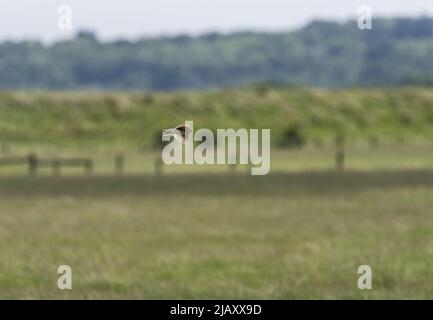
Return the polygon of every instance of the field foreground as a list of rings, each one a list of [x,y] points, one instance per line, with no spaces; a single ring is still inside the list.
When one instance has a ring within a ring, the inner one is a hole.
[[[134,175],[119,177],[102,176],[28,177],[9,176],[0,178],[0,298],[37,299],[41,298],[58,299],[68,298],[81,299],[127,299],[193,299],[230,298],[239,299],[362,298],[431,299],[433,291],[433,170],[406,170],[392,171],[376,170],[368,172],[349,171],[341,173],[329,171],[272,174],[265,177],[217,174],[190,175],[182,174],[168,176]],[[71,265],[73,275],[73,290],[63,292],[57,288],[57,267],[63,264]],[[373,272],[373,290],[365,291],[357,289],[358,265],[371,265]]]

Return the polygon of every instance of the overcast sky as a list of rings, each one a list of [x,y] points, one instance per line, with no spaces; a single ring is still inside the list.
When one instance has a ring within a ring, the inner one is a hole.
[[[109,39],[124,37],[133,39],[143,36],[186,33],[195,34],[210,31],[262,30],[290,30],[300,27],[309,21],[316,18],[337,19],[341,20],[356,16],[358,5],[372,5],[373,16],[400,16],[433,15],[433,0],[427,0],[286,0],[120,0],[16,0],[14,1],[3,1],[0,11],[0,39],[40,39],[46,41],[68,37],[77,30],[86,29],[95,30],[100,38]],[[58,30],[57,25],[58,14],[56,9],[61,5],[69,5],[72,10],[72,31]]]

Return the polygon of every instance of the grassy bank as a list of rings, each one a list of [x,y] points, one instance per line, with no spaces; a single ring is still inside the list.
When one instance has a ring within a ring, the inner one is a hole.
[[[289,145],[298,138],[307,143],[319,144],[333,139],[337,132],[344,132],[349,138],[360,139],[391,137],[403,139],[413,137],[430,139],[433,135],[433,92],[430,88],[382,89],[352,89],[331,91],[311,89],[257,87],[253,88],[201,92],[147,93],[58,92],[47,93],[29,92],[4,92],[0,94],[0,134],[2,142],[11,143],[89,146],[130,146],[147,148],[153,145],[162,128],[170,127],[185,120],[193,120],[196,127],[219,128],[271,128],[273,145],[278,146]]]

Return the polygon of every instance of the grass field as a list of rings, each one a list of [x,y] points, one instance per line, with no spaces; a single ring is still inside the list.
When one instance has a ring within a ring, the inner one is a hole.
[[[275,173],[262,177],[222,174],[178,174],[159,177],[152,175],[103,176],[28,177],[16,175],[3,176],[0,181],[0,298],[36,299],[41,298],[109,299],[114,298],[150,299],[161,298],[189,299],[230,298],[308,299],[363,298],[431,299],[433,290],[433,220],[431,216],[433,205],[433,170],[402,169],[335,172],[331,170],[308,172]],[[73,273],[73,289],[67,292],[57,289],[57,267],[63,264],[71,265]],[[373,290],[362,291],[357,288],[357,267],[365,263],[373,268]]]
[[[49,92],[0,92],[0,156],[24,156],[34,151],[40,157],[88,157],[94,160],[94,172],[86,176],[81,169],[62,169],[61,176],[53,176],[50,168],[42,168],[35,177],[28,177],[26,165],[0,167],[0,298],[48,299],[155,299],[159,298],[194,299],[302,299],[364,298],[431,299],[433,294],[433,107],[433,97],[431,88],[321,90],[311,89],[269,88],[264,93],[251,88],[202,92],[155,93]],[[162,129],[192,119],[196,128],[272,128],[271,175],[252,177],[247,166],[179,166],[163,167],[161,176],[155,175],[154,160],[162,155],[156,151]],[[57,288],[57,267],[64,264],[71,265],[73,274],[73,290],[64,292]],[[335,137],[344,134],[346,145],[346,170],[334,171]],[[373,272],[373,290],[362,291],[357,288],[358,265],[371,265]],[[125,155],[125,175],[114,175],[114,156],[119,153]],[[287,149],[300,138],[302,149]]]

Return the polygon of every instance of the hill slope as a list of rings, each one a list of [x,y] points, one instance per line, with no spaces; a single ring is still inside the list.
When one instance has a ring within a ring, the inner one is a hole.
[[[271,128],[273,145],[286,146],[301,139],[300,143],[317,140],[333,139],[338,132],[343,132],[349,137],[364,139],[376,135],[431,137],[433,133],[433,91],[428,88],[374,89],[330,90],[296,89],[260,87],[252,87],[244,89],[195,92],[144,94],[138,93],[60,92],[54,93],[38,93],[4,92],[0,94],[0,142],[32,143],[89,144],[112,146],[117,143],[123,145],[150,146],[160,139],[161,128],[169,127],[186,120],[193,120],[196,127],[217,128]]]

